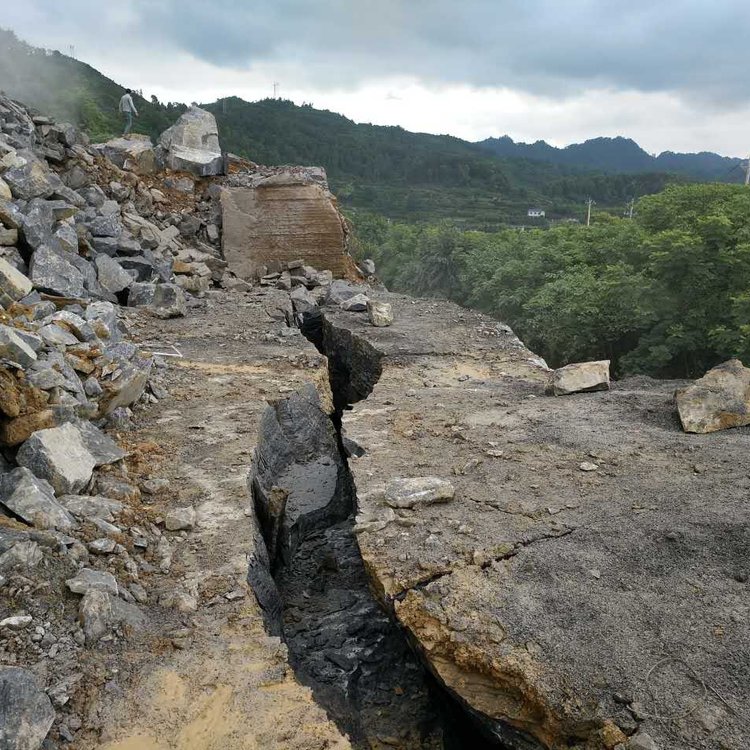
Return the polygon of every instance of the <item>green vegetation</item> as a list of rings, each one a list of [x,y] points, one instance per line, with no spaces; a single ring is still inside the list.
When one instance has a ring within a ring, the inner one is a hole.
[[[591,226],[559,226],[546,231],[505,230],[493,234],[460,230],[448,225],[416,226],[394,223],[372,215],[357,214],[357,256],[374,258],[380,275],[393,290],[425,295],[442,296],[486,312],[508,322],[529,347],[544,356],[552,366],[588,359],[610,358],[616,374],[645,373],[661,376],[696,376],[717,363],[735,355],[750,362],[750,191],[741,186],[713,185],[672,186],[660,194],[640,199],[634,221],[603,215]]]
[[[583,217],[583,202],[591,195],[600,206],[621,214],[629,198],[657,192],[674,179],[665,173],[607,174],[585,171],[571,164],[553,164],[532,159],[500,158],[483,146],[447,136],[411,133],[400,128],[357,124],[340,115],[276,99],[249,103],[235,97],[204,105],[216,115],[224,149],[264,164],[314,164],[326,167],[333,188],[345,206],[377,212],[399,221],[428,221],[447,220],[459,226],[490,231],[505,226],[531,223],[546,227],[547,221],[527,218],[528,208],[543,208],[551,220]],[[63,54],[41,50],[19,41],[11,32],[0,30],[0,85],[6,93],[54,116],[84,127],[96,142],[120,134],[123,124],[117,110],[124,88],[89,66]],[[186,109],[183,104],[164,104],[134,96],[140,115],[133,130],[155,138]]]

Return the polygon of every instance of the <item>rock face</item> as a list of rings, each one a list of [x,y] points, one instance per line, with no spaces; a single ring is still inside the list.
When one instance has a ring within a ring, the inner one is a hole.
[[[598,361],[570,364],[555,370],[551,373],[547,390],[549,394],[557,396],[581,392],[608,390],[610,381],[609,366],[609,360]]]
[[[41,747],[54,721],[55,713],[50,700],[44,691],[39,688],[33,675],[29,671],[20,668],[0,666],[0,750],[36,750]]]
[[[298,259],[315,268],[331,270],[334,276],[341,277],[351,268],[351,260],[347,253],[344,222],[330,194],[316,182],[307,182],[300,176],[282,174],[265,180],[253,187],[230,187],[222,191],[221,198],[223,226],[222,247],[230,268],[238,277],[251,280],[270,271],[281,271],[284,263]]]
[[[739,360],[733,359],[714,368],[692,384],[676,391],[675,397],[680,418],[684,431],[692,433],[708,433],[729,428],[750,424],[750,369],[745,367]]]
[[[193,106],[179,118],[177,122],[160,136],[159,143],[166,153],[165,160],[168,167],[174,170],[188,171],[199,176],[220,175],[223,170],[223,159],[219,142],[218,129],[215,118],[211,113],[198,107]]]

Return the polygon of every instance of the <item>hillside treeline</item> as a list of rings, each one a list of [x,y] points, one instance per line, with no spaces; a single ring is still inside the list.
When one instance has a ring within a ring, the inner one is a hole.
[[[484,311],[510,324],[527,345],[555,366],[575,361],[610,358],[617,375],[644,373],[656,376],[693,377],[728,357],[737,356],[750,363],[750,188],[713,184],[670,187],[660,194],[641,198],[632,221],[600,214],[591,227],[572,225],[529,231],[508,230],[492,233],[459,230],[447,224],[414,226],[390,222],[371,215],[356,214],[357,255],[375,259],[379,275],[392,290],[445,298]]]

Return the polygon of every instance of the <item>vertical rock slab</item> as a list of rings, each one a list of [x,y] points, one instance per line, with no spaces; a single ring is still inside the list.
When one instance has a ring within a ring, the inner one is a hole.
[[[230,187],[223,190],[221,196],[223,223],[223,251],[230,268],[237,276],[247,279],[254,278],[262,266],[272,270],[281,270],[283,264],[298,259],[315,268],[329,270],[337,277],[343,276],[350,267],[351,261],[346,249],[346,235],[343,220],[330,194],[320,185],[291,174],[280,174],[269,177],[253,187]]]
[[[32,673],[24,669],[12,667],[0,667],[0,747],[10,750],[35,750],[41,746],[54,721],[55,713],[49,698],[43,690],[38,686]]]

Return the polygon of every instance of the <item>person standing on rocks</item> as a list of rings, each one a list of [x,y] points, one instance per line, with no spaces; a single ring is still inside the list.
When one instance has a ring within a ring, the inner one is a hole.
[[[126,93],[121,98],[119,104],[119,111],[124,114],[126,122],[125,128],[123,132],[123,136],[127,136],[131,130],[133,122],[133,115],[138,116],[138,112],[132,98],[132,92],[130,89],[126,89]]]

